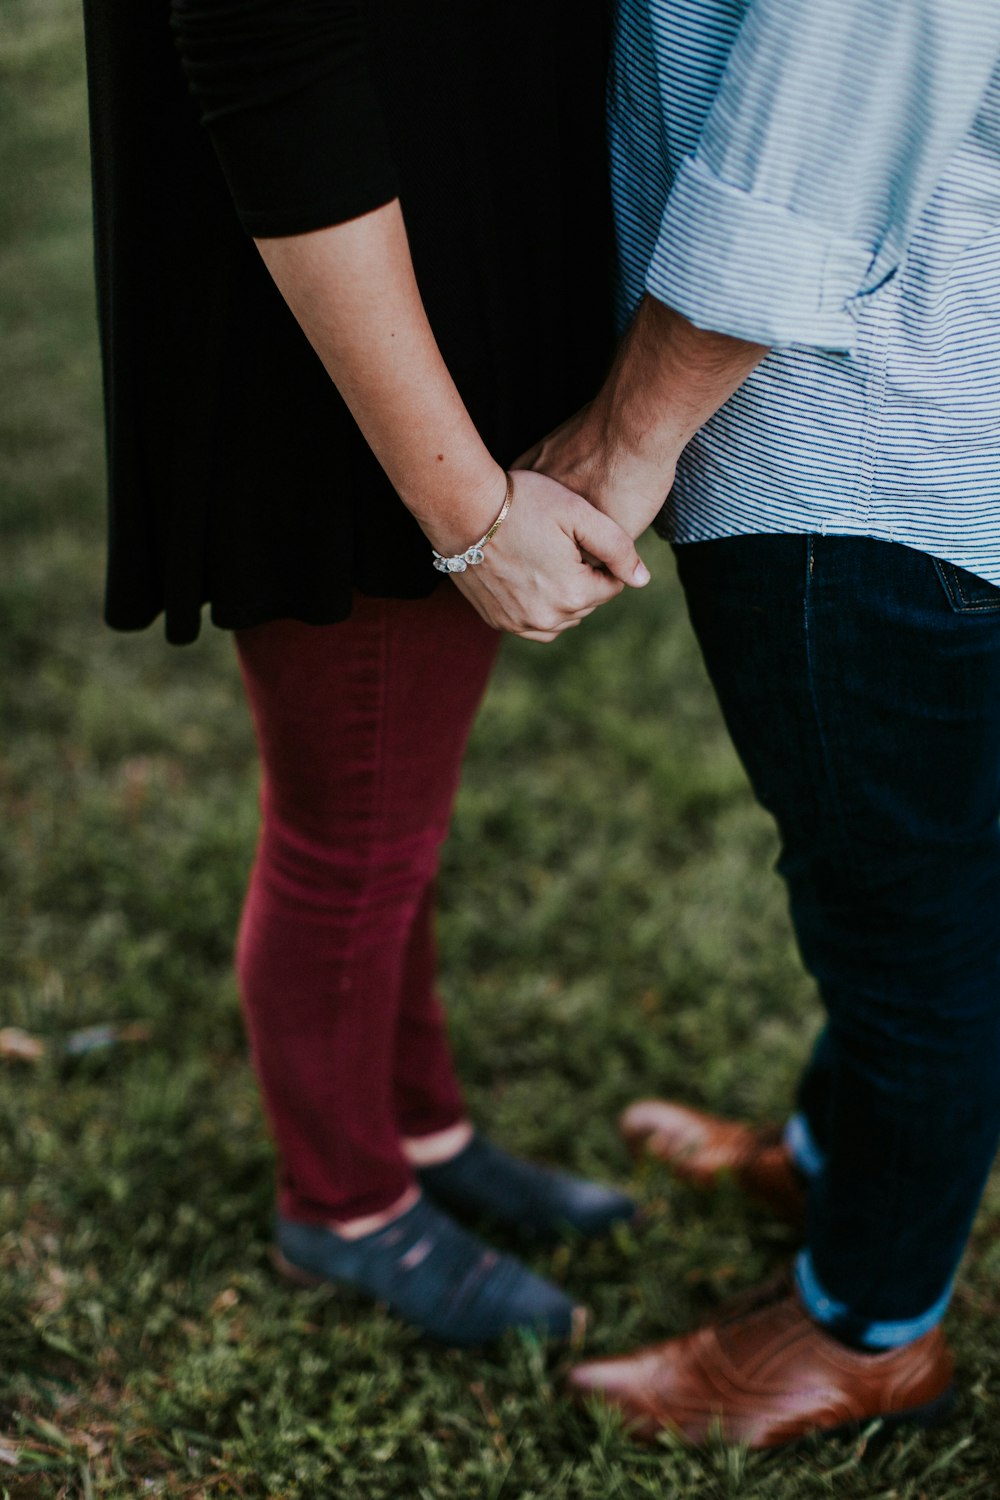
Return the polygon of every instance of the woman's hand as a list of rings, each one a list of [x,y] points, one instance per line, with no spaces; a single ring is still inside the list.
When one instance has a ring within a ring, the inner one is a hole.
[[[521,471],[513,474],[513,500],[506,519],[486,548],[483,563],[450,577],[488,624],[530,640],[548,642],[621,592],[624,586],[643,587],[650,577],[632,542],[620,526],[564,486],[544,474]]]
[[[499,513],[507,479],[482,442],[445,365],[424,313],[398,201],[350,221],[302,235],[257,240],[260,252],[282,294],[327,369],[396,490],[438,553],[450,557],[484,534]],[[625,531],[554,477],[528,472],[517,474],[511,511],[486,549],[483,564],[451,576],[489,625],[547,642],[620,592],[625,584],[641,588],[649,576]]]

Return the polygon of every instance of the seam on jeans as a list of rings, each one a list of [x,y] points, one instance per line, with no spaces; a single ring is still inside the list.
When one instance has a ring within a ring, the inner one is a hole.
[[[932,559],[937,576],[951,608],[957,610],[958,606],[955,598],[956,587],[955,583],[943,565],[943,560],[933,557]]]
[[[1000,612],[1000,589],[995,598],[976,600],[970,597],[963,591],[961,579],[958,575],[958,566],[944,559],[932,557],[936,572],[953,610],[957,613],[993,613]]]
[[[377,620],[377,691],[373,705],[375,716],[375,734],[373,738],[373,748],[376,760],[376,772],[372,779],[372,793],[369,802],[372,829],[364,852],[363,883],[368,888],[375,863],[375,850],[381,838],[384,813],[385,743],[387,679],[387,626],[385,609],[379,609]],[[355,904],[350,926],[349,939],[344,946],[343,968],[348,969],[355,961],[357,932],[365,913],[362,900]],[[347,1175],[352,1193],[357,1192],[362,1185],[355,1176]]]
[[[821,761],[832,804],[836,811],[837,828],[840,841],[849,860],[854,864],[839,785],[834,773],[824,728],[824,721],[820,706],[816,680],[816,666],[814,640],[810,619],[813,603],[816,538],[811,533],[807,538],[807,564],[803,603],[803,629],[808,677],[808,687]]]
[[[832,762],[828,749],[816,680],[816,664],[813,635],[810,627],[815,559],[816,538],[812,534],[808,538],[809,560],[804,593],[803,622],[810,701],[812,705],[822,764],[832,806],[835,810],[837,830],[847,869],[853,868],[860,881],[858,858],[853,846],[842,799],[839,781],[834,776]],[[887,1219],[899,1203],[901,1181],[898,1166],[900,1147],[897,1133],[893,1136],[888,1174],[891,1185],[889,1195],[883,1206],[884,1215]],[[894,1272],[898,1243],[887,1253],[881,1271],[888,1277]],[[829,1024],[833,1024],[833,1017],[824,1002]]]
[[[377,769],[373,784],[373,830],[368,849],[365,866],[366,879],[370,877],[375,861],[375,849],[383,846],[386,814],[385,803],[386,751],[385,747],[389,666],[389,634],[386,609],[380,609],[379,614],[379,661],[377,711],[377,730],[375,738]]]

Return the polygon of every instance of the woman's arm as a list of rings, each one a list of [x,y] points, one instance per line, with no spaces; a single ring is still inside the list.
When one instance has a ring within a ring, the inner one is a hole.
[[[341,393],[399,495],[417,519],[433,547],[446,556],[463,550],[487,531],[502,507],[507,477],[483,445],[447,370],[427,321],[415,279],[400,208],[395,201],[360,218],[308,234],[257,240],[258,248],[278,286]],[[549,638],[618,593],[625,582],[641,585],[648,577],[626,533],[555,481],[527,473],[516,475],[514,501],[506,522],[488,547],[484,564],[453,579],[490,624],[535,638]],[[584,562],[582,551],[606,564],[611,576]]]
[[[361,0],[172,0],[172,16],[182,62],[203,113],[243,225],[253,235],[268,269],[394,485],[438,552],[448,555],[466,549],[489,529],[502,506],[507,478],[481,442],[441,357],[417,287],[378,105],[367,72]],[[510,515],[487,549],[484,564],[454,578],[489,624],[547,640],[619,592],[625,582],[640,585],[648,576],[624,531],[553,480],[541,475],[519,475]],[[582,553],[599,560],[608,569],[592,567]]]

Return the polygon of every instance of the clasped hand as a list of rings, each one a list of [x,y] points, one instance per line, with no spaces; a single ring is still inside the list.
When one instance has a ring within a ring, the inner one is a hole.
[[[514,490],[510,513],[486,550],[485,562],[451,578],[488,624],[534,641],[549,642],[619,594],[625,586],[643,587],[650,577],[628,534],[618,524],[560,483],[544,474],[520,469],[513,474]]]
[[[604,386],[595,399],[530,450],[515,464],[518,494],[524,497],[517,529],[513,528],[482,571],[487,576],[465,587],[482,614],[497,607],[494,623],[534,639],[549,640],[619,592],[624,584],[640,587],[648,578],[629,539],[639,536],[652,521],[672,488],[679,456],[690,439],[746,379],[768,352],[765,346],[699,328],[650,296],[641,303]],[[560,546],[549,545],[553,522],[563,530]],[[486,601],[492,583],[497,595]]]

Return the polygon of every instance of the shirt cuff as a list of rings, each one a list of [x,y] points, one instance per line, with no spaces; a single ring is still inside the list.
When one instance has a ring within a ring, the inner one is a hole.
[[[769,346],[799,345],[853,353],[856,327],[848,304],[865,288],[874,259],[871,246],[834,234],[824,226],[715,178],[694,156],[684,159],[669,197],[646,277],[647,292],[700,327]]]

